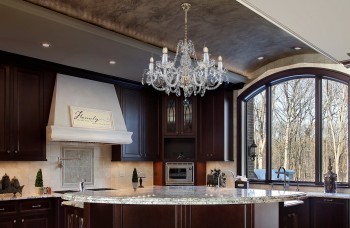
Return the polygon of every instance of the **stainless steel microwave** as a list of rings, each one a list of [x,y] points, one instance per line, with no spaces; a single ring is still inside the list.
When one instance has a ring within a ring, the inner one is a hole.
[[[165,184],[168,185],[194,185],[194,163],[192,162],[167,162],[165,165]]]

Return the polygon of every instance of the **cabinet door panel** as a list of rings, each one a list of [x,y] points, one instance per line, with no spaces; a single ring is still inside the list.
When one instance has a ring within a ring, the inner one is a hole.
[[[159,137],[160,139],[159,132],[159,105],[158,94],[149,92],[143,93],[142,112],[143,110],[142,120],[142,124],[143,130],[142,128],[143,135],[142,133],[143,149],[143,154],[146,160],[153,160],[159,158]]]
[[[10,126],[9,125],[9,89],[8,91],[9,85],[9,67],[0,65],[0,158],[9,156],[8,152],[10,152],[9,149],[9,133],[8,131]]]
[[[43,129],[45,126],[43,115],[44,111],[43,100],[44,96],[43,91],[43,77],[39,71],[24,69],[15,69],[14,96],[14,113],[17,115],[13,117],[15,129],[18,131],[13,136],[13,143],[15,152],[22,160],[45,160],[45,151],[44,147],[45,137]]]
[[[175,96],[164,96],[163,105],[163,114],[164,118],[163,119],[164,125],[163,130],[165,135],[176,135],[179,133],[178,126],[178,119],[179,121],[178,112],[178,105],[177,100]]]
[[[14,217],[13,219],[11,218],[1,219],[0,217],[0,228],[16,228],[17,222],[17,221]]]
[[[117,221],[121,221],[121,227],[135,228],[144,227],[168,227],[166,228],[176,227],[177,217],[177,206],[163,205],[122,205],[123,214],[122,212],[122,219],[117,215],[114,216],[120,219]],[[118,206],[120,205],[115,205]]]
[[[335,227],[339,228],[348,227],[348,200],[344,199],[324,198],[313,198],[311,202],[312,202],[312,216],[311,214],[312,222],[312,227],[316,227],[331,228]]]
[[[49,217],[44,215],[40,216],[36,216],[26,217],[22,217],[19,222],[21,223],[21,228],[47,228],[51,227],[49,221]]]
[[[141,137],[140,133],[141,123],[141,103],[142,99],[141,98],[142,94],[136,90],[126,89],[122,89],[122,98],[121,107],[127,130],[133,132],[132,138],[133,142],[130,144],[122,145],[122,156],[126,158],[133,158],[137,159],[142,157]]]

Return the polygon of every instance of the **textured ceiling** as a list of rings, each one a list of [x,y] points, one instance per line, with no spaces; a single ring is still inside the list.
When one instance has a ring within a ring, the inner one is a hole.
[[[260,67],[268,63],[284,57],[307,53],[315,53],[315,51],[297,39],[253,12],[234,0],[193,0],[188,2],[192,5],[188,17],[188,37],[194,42],[198,58],[201,58],[202,48],[206,44],[212,57],[216,58],[222,54],[225,67],[230,71],[247,76]],[[159,47],[167,46],[172,51],[176,50],[177,41],[184,38],[184,14],[180,6],[183,2],[171,0],[84,0],[25,0],[27,1],[90,23]],[[304,48],[298,51],[294,50],[295,45]],[[264,60],[256,61],[258,56],[264,56]],[[160,53],[154,53],[157,57]]]

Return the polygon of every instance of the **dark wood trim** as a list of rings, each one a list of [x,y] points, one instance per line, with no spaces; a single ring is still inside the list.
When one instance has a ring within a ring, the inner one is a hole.
[[[321,121],[322,115],[322,78],[316,76],[315,81],[315,183],[317,184],[321,184],[323,178],[322,177],[322,172],[318,171],[321,170],[322,166],[322,156],[320,156],[322,152],[322,139],[322,127],[322,119]]]

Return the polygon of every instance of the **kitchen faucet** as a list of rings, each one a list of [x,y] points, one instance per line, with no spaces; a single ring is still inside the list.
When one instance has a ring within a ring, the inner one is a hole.
[[[299,191],[299,178],[297,177],[296,176],[295,180],[297,184],[296,192],[297,191]]]
[[[283,190],[286,191],[287,184],[286,183],[286,172],[285,168],[281,166],[282,167],[279,167],[277,174],[277,179],[279,179],[280,171],[282,168],[283,170],[284,177]]]
[[[225,171],[229,171],[232,175],[233,179],[233,186],[235,186],[235,173],[231,170],[224,170],[220,172],[218,176],[218,185],[217,186],[219,190],[220,186],[220,177],[221,177],[223,172]]]
[[[86,179],[82,179],[81,183],[80,181],[79,184],[79,190],[82,192],[86,191],[85,190],[85,185]]]

